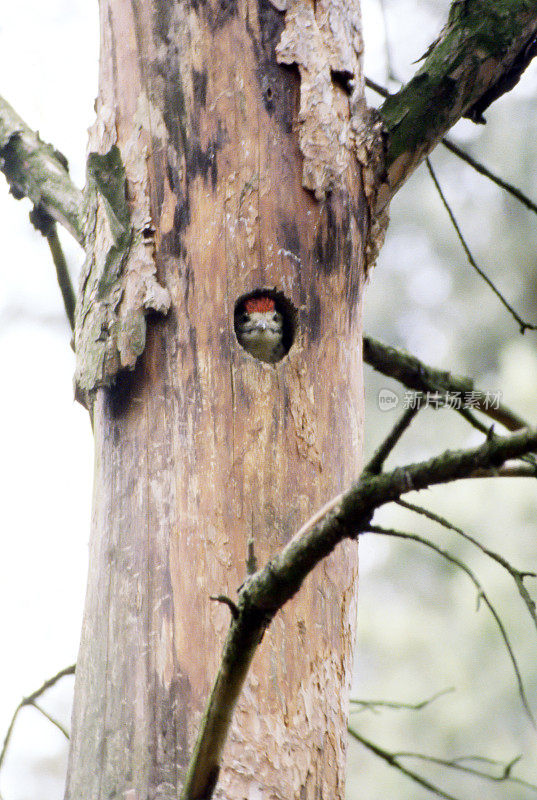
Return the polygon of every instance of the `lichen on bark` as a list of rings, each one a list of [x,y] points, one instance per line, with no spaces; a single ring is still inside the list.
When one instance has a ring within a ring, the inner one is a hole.
[[[84,245],[82,214],[82,193],[70,180],[67,161],[63,155],[50,145],[42,141],[38,133],[31,129],[4,98],[0,97],[0,169],[4,174],[9,185],[11,194],[18,199],[28,196],[32,203],[66,228],[80,244]]]
[[[144,349],[146,337],[146,316],[150,311],[166,313],[170,303],[169,293],[157,283],[151,222],[149,216],[144,220],[133,219],[126,196],[127,179],[119,148],[113,144],[106,154],[90,153],[87,164],[86,201],[87,205],[86,228],[87,253],[82,275],[76,313],[75,346],[77,357],[75,380],[78,393],[83,397],[101,386],[111,385],[120,371],[133,368]]]
[[[412,79],[395,94],[388,97],[380,110],[388,133],[387,164],[389,183],[381,194],[381,200],[392,196],[451,126],[462,116],[484,123],[483,112],[491,103],[514,85],[537,51],[537,17],[535,3],[527,0],[475,0],[468,2],[457,0],[452,5],[448,22],[423,56],[423,63]]]

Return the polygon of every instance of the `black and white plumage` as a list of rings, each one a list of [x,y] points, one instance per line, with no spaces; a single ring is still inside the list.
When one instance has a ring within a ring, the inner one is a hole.
[[[235,321],[235,327],[237,338],[242,347],[256,359],[269,363],[274,363],[280,360],[286,352],[284,345],[284,320],[273,298],[267,295],[262,295],[248,298],[244,301],[241,308],[237,310],[237,315]]]

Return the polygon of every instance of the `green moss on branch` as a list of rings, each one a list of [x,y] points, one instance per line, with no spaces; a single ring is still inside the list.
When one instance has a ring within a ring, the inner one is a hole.
[[[464,115],[482,123],[484,110],[501,95],[513,87],[537,51],[537,5],[526,0],[457,0],[452,5],[447,24],[425,55],[423,64],[415,75],[398,93],[387,98],[380,110],[388,134],[387,165],[390,188],[388,199],[448,130]]]

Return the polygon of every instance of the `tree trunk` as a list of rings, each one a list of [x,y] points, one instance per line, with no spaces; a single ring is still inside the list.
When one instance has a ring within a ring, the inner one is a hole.
[[[153,1],[101,0],[101,61],[98,118],[91,135],[91,149],[104,154],[117,143],[126,172],[131,219],[147,238],[146,246],[172,299],[168,316],[150,320],[145,352],[132,373],[121,373],[114,386],[97,389],[94,407],[96,462],[88,592],[77,675],[67,798],[177,798],[230,618],[226,605],[210,601],[210,594],[234,597],[253,555],[262,566],[318,507],[344,488],[359,472],[362,418],[360,306],[367,213],[355,158],[342,146],[336,171],[311,152],[331,145],[324,126],[308,131],[304,120],[315,103],[311,96],[322,72],[326,93],[322,100],[327,114],[343,131],[350,117],[345,71],[323,51],[343,4],[297,2],[284,14],[266,0]],[[348,542],[314,571],[297,597],[278,615],[259,649],[235,715],[216,795],[231,800],[342,798],[344,782],[347,692],[351,671],[356,602],[357,546]],[[279,291],[295,337],[289,353],[274,366],[257,360],[240,347],[233,330],[236,299],[259,288]],[[311,51],[323,60],[322,69],[301,60],[292,29],[300,15],[308,15]],[[148,233],[148,211],[155,231],[154,244]]]

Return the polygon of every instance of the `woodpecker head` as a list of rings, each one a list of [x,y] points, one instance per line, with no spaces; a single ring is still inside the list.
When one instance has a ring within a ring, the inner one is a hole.
[[[242,347],[254,357],[268,363],[274,363],[281,359],[285,352],[283,341],[283,334],[284,330],[282,314],[278,311],[274,298],[268,295],[262,295],[248,297],[237,307],[235,322],[235,329],[238,340]]]

